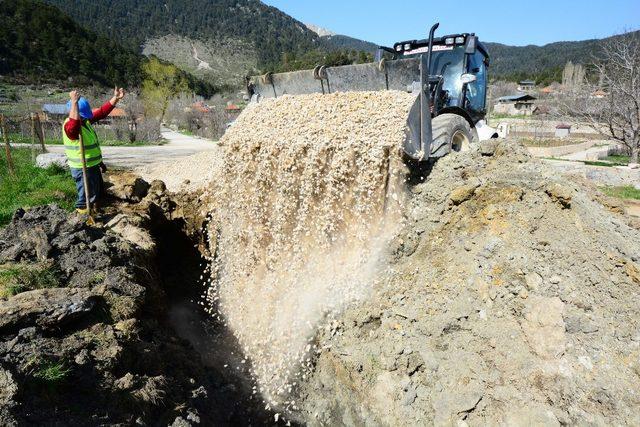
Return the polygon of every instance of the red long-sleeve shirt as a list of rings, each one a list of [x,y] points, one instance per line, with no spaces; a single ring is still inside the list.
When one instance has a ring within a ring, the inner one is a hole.
[[[72,140],[77,140],[79,137],[80,131],[82,124],[82,120],[70,118],[64,125],[64,130],[68,138]],[[94,123],[105,118],[110,114],[114,107],[108,100],[101,107],[97,109],[93,109],[93,118],[89,120],[91,124]]]

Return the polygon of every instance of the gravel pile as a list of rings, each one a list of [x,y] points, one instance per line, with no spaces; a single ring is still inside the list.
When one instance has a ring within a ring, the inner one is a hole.
[[[212,254],[212,287],[207,297],[234,332],[250,361],[262,394],[269,403],[295,408],[296,403],[287,399],[306,371],[315,346],[312,341],[319,323],[326,325],[331,317],[353,302],[366,298],[379,265],[378,256],[399,227],[402,196],[396,191],[402,178],[399,149],[405,137],[406,118],[415,97],[401,92],[376,92],[286,97],[265,101],[246,110],[221,141],[225,153],[219,177],[205,190],[206,208],[211,216]]]

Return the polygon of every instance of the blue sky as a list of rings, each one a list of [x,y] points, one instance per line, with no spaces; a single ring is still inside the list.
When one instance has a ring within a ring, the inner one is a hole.
[[[317,25],[339,33],[381,44],[390,45],[397,41],[424,38],[431,24],[437,21],[441,23],[438,33],[474,32],[479,35],[481,40],[516,45],[536,44],[540,45],[556,41],[579,40],[605,37],[631,29],[640,29],[640,0],[535,0],[525,1],[489,0],[477,1],[387,0],[262,0],[267,4],[277,7],[300,21]]]

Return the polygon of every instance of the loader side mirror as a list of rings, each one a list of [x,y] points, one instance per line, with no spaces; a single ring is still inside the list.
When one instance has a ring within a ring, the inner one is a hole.
[[[469,84],[476,81],[477,80],[477,76],[473,74],[467,73],[463,74],[462,73],[460,80],[463,84]]]

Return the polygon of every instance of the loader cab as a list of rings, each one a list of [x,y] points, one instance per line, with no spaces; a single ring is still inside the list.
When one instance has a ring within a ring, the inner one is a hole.
[[[430,71],[432,82],[432,98],[434,102],[434,115],[446,112],[457,112],[466,116],[475,124],[486,116],[487,76],[487,70],[489,63],[489,56],[486,49],[474,34],[456,34],[434,39]],[[396,43],[393,48],[394,59],[412,58],[429,52],[428,40],[415,40]]]

